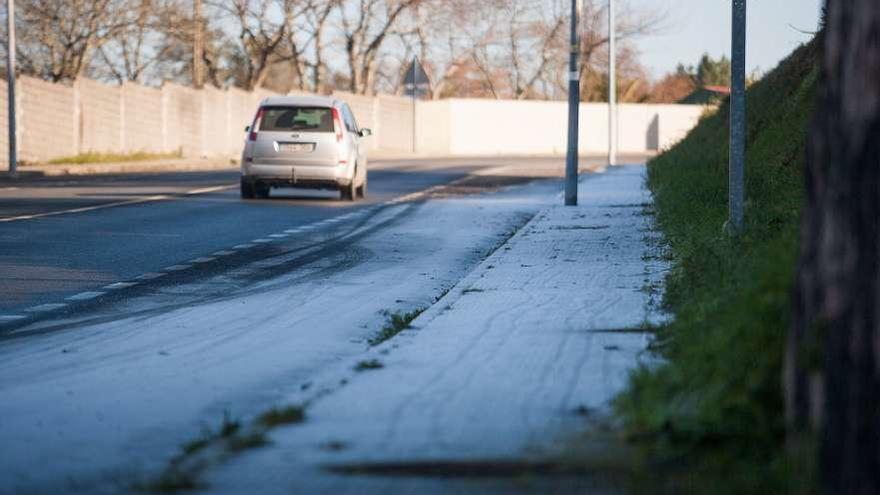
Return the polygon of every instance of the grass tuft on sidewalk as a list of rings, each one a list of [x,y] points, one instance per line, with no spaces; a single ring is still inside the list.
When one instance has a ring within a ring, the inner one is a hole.
[[[664,305],[675,315],[674,321],[659,330],[657,346],[665,363],[652,368],[642,367],[632,374],[628,390],[619,396],[614,405],[623,418],[627,436],[643,446],[651,466],[661,463],[664,483],[653,487],[659,492],[699,491],[717,493],[736,493],[760,491],[779,493],[792,490],[789,461],[781,454],[784,440],[782,381],[782,357],[789,320],[790,297],[798,249],[799,216],[802,202],[805,138],[817,89],[819,44],[816,40],[798,49],[747,92],[748,128],[746,183],[746,231],[736,240],[722,232],[727,215],[728,133],[729,108],[726,104],[704,119],[681,143],[649,162],[648,183],[655,200],[657,226],[663,231],[673,261],[667,281]],[[799,481],[807,488],[812,482],[808,475]]]

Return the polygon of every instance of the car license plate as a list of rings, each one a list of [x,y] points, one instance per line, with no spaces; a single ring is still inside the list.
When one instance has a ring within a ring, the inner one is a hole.
[[[314,143],[279,143],[279,151],[286,152],[309,152],[313,151],[314,147]]]

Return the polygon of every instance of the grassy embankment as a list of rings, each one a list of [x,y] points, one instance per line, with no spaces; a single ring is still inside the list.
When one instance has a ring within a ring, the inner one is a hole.
[[[665,236],[673,268],[668,276],[665,303],[676,319],[658,333],[658,350],[666,362],[653,369],[641,369],[632,376],[629,389],[617,399],[616,407],[623,417],[627,434],[644,448],[655,474],[662,471],[665,482],[654,486],[663,493],[697,489],[705,493],[725,493],[807,491],[812,482],[808,473],[793,474],[790,460],[783,455],[784,429],[781,371],[784,342],[789,321],[791,288],[797,255],[799,216],[803,195],[803,167],[806,130],[812,114],[818,79],[818,44],[814,42],[800,48],[748,91],[748,148],[746,178],[746,231],[736,240],[723,233],[727,212],[728,105],[707,117],[682,142],[650,163],[648,183],[655,197],[656,219]]]

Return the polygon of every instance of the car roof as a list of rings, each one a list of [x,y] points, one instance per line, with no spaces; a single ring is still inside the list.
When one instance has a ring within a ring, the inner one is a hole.
[[[338,100],[329,97],[319,96],[271,96],[263,99],[260,106],[302,106],[325,107],[329,108],[334,106]]]

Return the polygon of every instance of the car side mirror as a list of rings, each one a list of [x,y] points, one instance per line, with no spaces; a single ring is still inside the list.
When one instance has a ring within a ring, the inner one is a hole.
[[[249,132],[250,130],[250,125],[247,125],[244,130],[245,132]]]
[[[372,135],[372,131],[370,129],[366,128],[359,130],[359,135],[362,137],[368,137]]]

